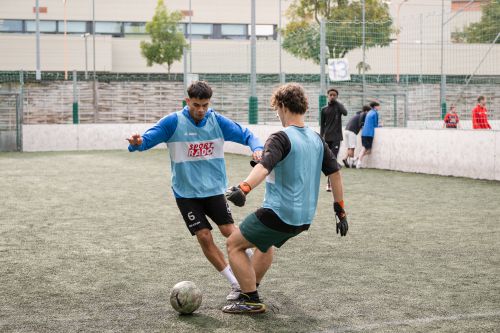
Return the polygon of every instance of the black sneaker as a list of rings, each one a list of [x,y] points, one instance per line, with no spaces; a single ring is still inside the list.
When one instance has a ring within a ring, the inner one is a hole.
[[[346,168],[350,168],[351,167],[348,163],[347,159],[343,159],[342,161],[344,164]]]
[[[241,294],[239,300],[231,304],[224,306],[222,309],[223,312],[233,314],[251,314],[262,313],[266,311],[266,305],[259,301],[255,302],[250,300],[246,294]]]

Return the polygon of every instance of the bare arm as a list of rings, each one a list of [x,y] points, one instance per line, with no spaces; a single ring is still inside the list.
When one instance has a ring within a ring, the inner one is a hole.
[[[334,200],[334,202],[341,202],[344,200],[343,195],[343,187],[342,178],[340,172],[341,171],[338,171],[334,173],[329,175],[330,184],[332,185],[332,192]]]
[[[261,182],[265,180],[265,179],[269,173],[267,169],[261,164],[260,163],[255,166],[247,177],[244,181],[245,182],[253,189],[258,186]]]

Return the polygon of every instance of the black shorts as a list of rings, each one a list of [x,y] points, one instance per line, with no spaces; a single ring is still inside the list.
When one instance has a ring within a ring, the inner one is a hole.
[[[361,137],[362,141],[362,146],[366,149],[371,149],[372,147],[373,141],[373,137],[365,136],[363,136]]]
[[[326,141],[327,144],[330,149],[335,157],[336,158],[337,158],[340,146],[340,142],[336,142]]]
[[[224,194],[203,198],[176,198],[177,205],[182,215],[187,227],[193,236],[196,232],[202,229],[207,229],[212,230],[211,225],[206,216],[210,217],[210,219],[218,225],[230,224],[234,223],[230,209],[225,198]]]

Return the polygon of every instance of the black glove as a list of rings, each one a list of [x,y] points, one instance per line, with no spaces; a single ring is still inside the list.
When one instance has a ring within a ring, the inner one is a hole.
[[[333,206],[336,216],[338,220],[336,224],[336,233],[339,234],[339,231],[341,236],[346,236],[348,229],[348,222],[346,216],[345,210],[342,207],[338,202],[335,202]]]
[[[230,201],[239,207],[243,207],[245,205],[246,197],[245,193],[243,191],[240,187],[239,184],[238,186],[234,186],[230,188],[226,191],[225,195],[228,201]]]

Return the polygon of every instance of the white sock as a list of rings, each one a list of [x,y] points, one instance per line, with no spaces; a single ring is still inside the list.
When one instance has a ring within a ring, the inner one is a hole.
[[[236,287],[239,288],[239,284],[235,277],[233,272],[231,269],[230,265],[227,265],[220,273],[226,278],[231,285],[232,287]]]

